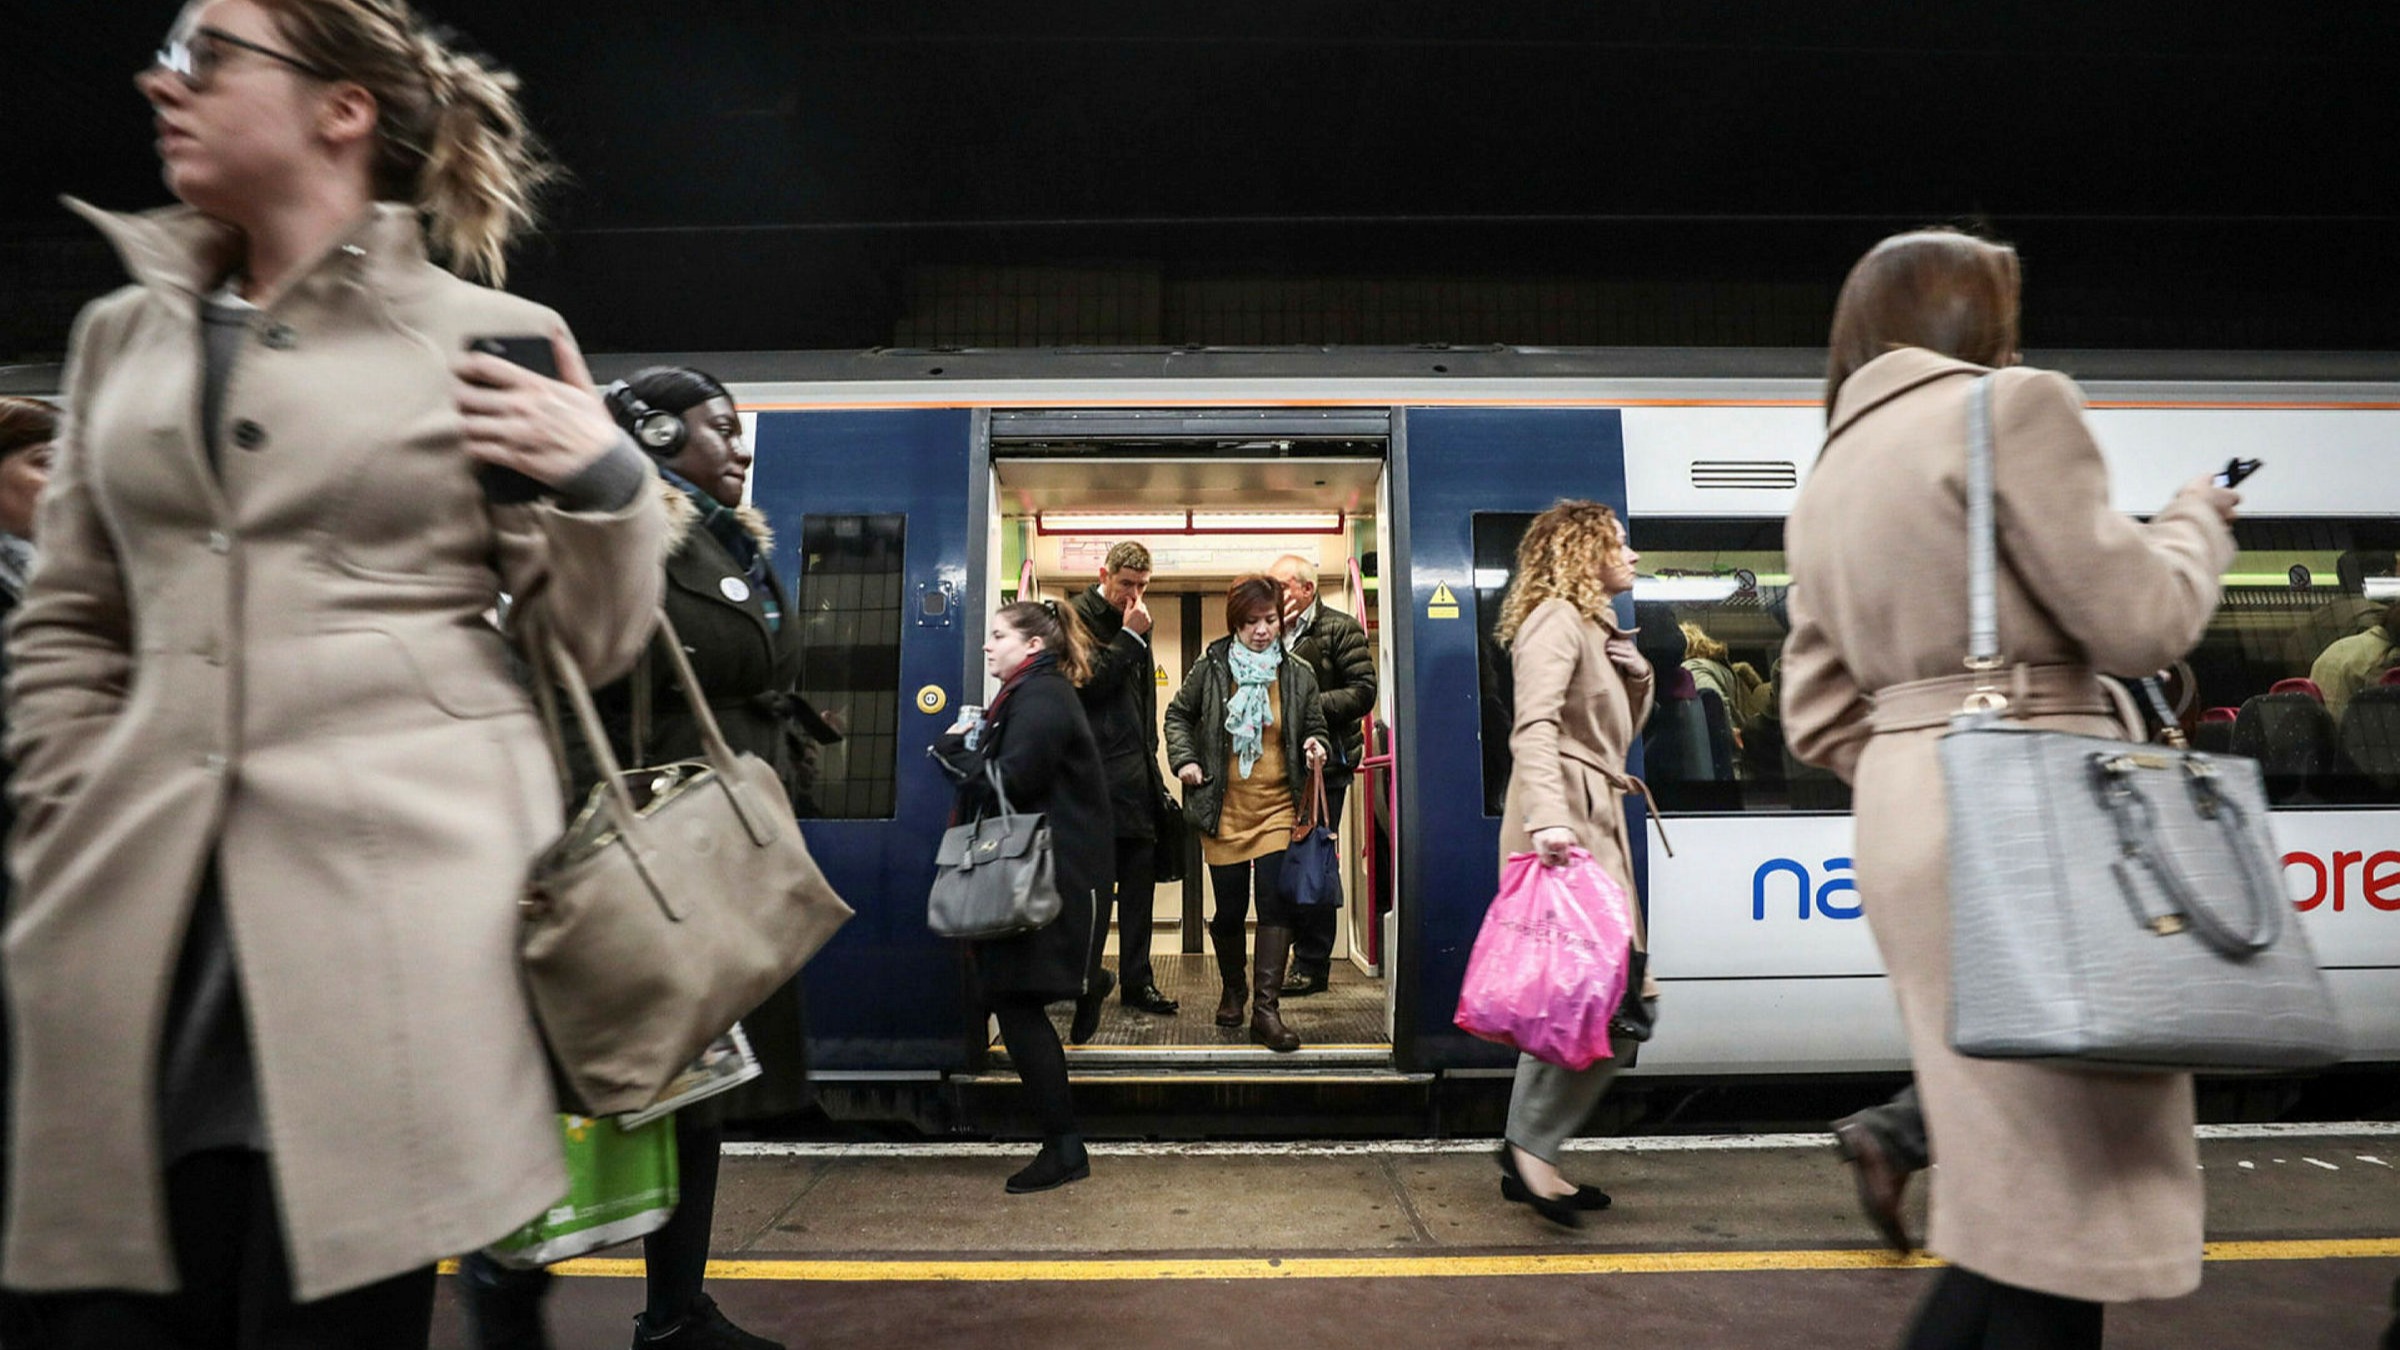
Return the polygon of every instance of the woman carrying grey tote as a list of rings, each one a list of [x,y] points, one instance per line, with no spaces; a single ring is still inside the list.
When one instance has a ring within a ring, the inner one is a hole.
[[[1859,894],[1897,997],[1936,1163],[1927,1247],[1953,1264],[1927,1298],[1905,1343],[1911,1350],[1996,1345],[2098,1347],[2105,1302],[2188,1294],[2200,1281],[2202,1199],[2188,1074],[2098,1072],[1961,1057],[1950,1048],[1948,853],[1937,743],[1967,692],[1965,477],[1969,387],[1994,367],[1999,624],[2029,694],[2014,703],[2029,725],[2117,738],[2125,734],[2100,675],[2148,676],[2193,647],[2218,602],[2236,495],[2198,479],[2146,526],[2118,514],[2074,384],[2056,373],[2017,368],[2018,268],[2012,249],[1942,230],[1885,239],[1854,267],[1836,304],[1827,392],[1828,438],[1787,524],[1792,630],[1784,655],[1783,712],[1791,749],[1854,784]]]

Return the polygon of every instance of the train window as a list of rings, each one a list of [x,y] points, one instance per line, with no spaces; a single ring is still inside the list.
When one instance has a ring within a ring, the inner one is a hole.
[[[2224,579],[2224,596],[2198,647],[2168,682],[2179,713],[2200,747],[2251,756],[2262,762],[2271,799],[2279,806],[2301,808],[2400,803],[2400,644],[2400,577],[2395,577],[2400,520],[2384,519],[2241,520],[2235,526],[2238,555]]]
[[[1636,520],[1632,532],[1644,559],[1634,595],[1637,642],[1659,673],[1657,704],[1641,735],[1643,776],[1664,814],[1849,810],[1849,789],[1829,772],[1796,762],[1786,750],[1774,693],[1785,629],[1780,598],[1786,582],[1780,520],[1678,520]],[[1479,636],[1486,813],[1500,814],[1510,768],[1508,734],[1513,717],[1507,652],[1490,637],[1514,563],[1515,548],[1532,517],[1524,513],[1475,516],[1474,541]]]
[[[1533,518],[1533,513],[1477,513],[1472,521],[1475,606],[1478,646],[1480,733],[1485,815],[1495,817],[1502,815],[1512,762],[1509,740],[1513,722],[1513,671],[1508,650],[1495,640],[1494,630],[1514,564],[1517,548]]]
[[[1848,811],[1850,789],[1829,771],[1798,762],[1786,747],[1776,695],[1787,625],[1782,598],[1788,583],[1780,519],[1635,521],[1633,537],[1644,558],[1633,597],[1638,643],[1659,673],[1657,706],[1644,732],[1645,778],[1664,813]]]
[[[819,747],[814,796],[825,819],[889,819],[895,814],[901,629],[907,606],[903,593],[905,516],[893,515],[812,515],[803,517],[798,608],[804,631],[802,693],[842,734],[841,741]]]
[[[2286,809],[2400,803],[2400,519],[2241,520],[2222,602],[2194,652],[2169,673],[2168,694],[2196,746],[2260,759],[2273,803]],[[1828,772],[1796,762],[1786,748],[1775,698],[1786,629],[1781,597],[1787,584],[1780,520],[1649,519],[1633,522],[1644,571],[1633,594],[1638,643],[1660,673],[1658,703],[1642,735],[1644,777],[1665,813],[1847,811],[1849,790]],[[1490,515],[1475,520],[1476,583],[1482,652],[1484,780],[1487,812],[1499,815],[1509,774],[1509,656],[1489,638],[1529,515]]]

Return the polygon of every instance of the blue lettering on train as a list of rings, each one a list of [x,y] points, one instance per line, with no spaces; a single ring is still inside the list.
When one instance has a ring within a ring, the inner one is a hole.
[[[1796,901],[1797,918],[1807,921],[1814,913],[1842,921],[1862,918],[1862,907],[1855,898],[1857,889],[1854,879],[1846,874],[1852,869],[1852,858],[1842,857],[1823,860],[1822,867],[1828,877],[1820,887],[1809,867],[1797,859],[1771,858],[1758,868],[1753,877],[1753,920],[1767,920],[1770,881],[1781,876],[1790,878],[1790,894]],[[1846,891],[1853,898],[1844,901],[1833,898]]]

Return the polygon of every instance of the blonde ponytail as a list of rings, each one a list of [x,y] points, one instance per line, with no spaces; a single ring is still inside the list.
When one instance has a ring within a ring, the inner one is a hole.
[[[533,133],[517,100],[517,76],[457,48],[404,0],[260,0],[277,18],[298,57],[368,89],[378,103],[380,144],[374,171],[377,197],[408,202],[419,210],[434,255],[460,275],[498,285],[505,281],[507,245],[535,224],[538,193],[562,174]]]

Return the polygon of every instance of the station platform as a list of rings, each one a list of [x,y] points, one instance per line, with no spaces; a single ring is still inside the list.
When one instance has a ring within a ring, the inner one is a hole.
[[[1894,1345],[1938,1262],[1885,1254],[1857,1214],[1849,1179],[1825,1134],[1581,1139],[1567,1158],[1569,1175],[1610,1191],[1616,1205],[1567,1231],[1499,1198],[1492,1140],[1094,1145],[1092,1178],[1039,1196],[1006,1196],[1002,1180],[1033,1153],[1028,1144],[731,1144],[720,1187],[709,1290],[734,1321],[795,1346],[1208,1348],[1225,1345],[1445,1350],[1484,1346],[1875,1347]],[[2203,1126],[2201,1152],[2208,1183],[2208,1264],[2202,1290],[2187,1299],[2112,1308],[2107,1343],[2114,1350],[2154,1347],[2374,1347],[2387,1322],[2400,1259],[2400,1125]],[[626,1345],[643,1296],[638,1245],[564,1265],[549,1303],[553,1344],[563,1350]],[[444,1277],[433,1346],[468,1347],[453,1280]]]

